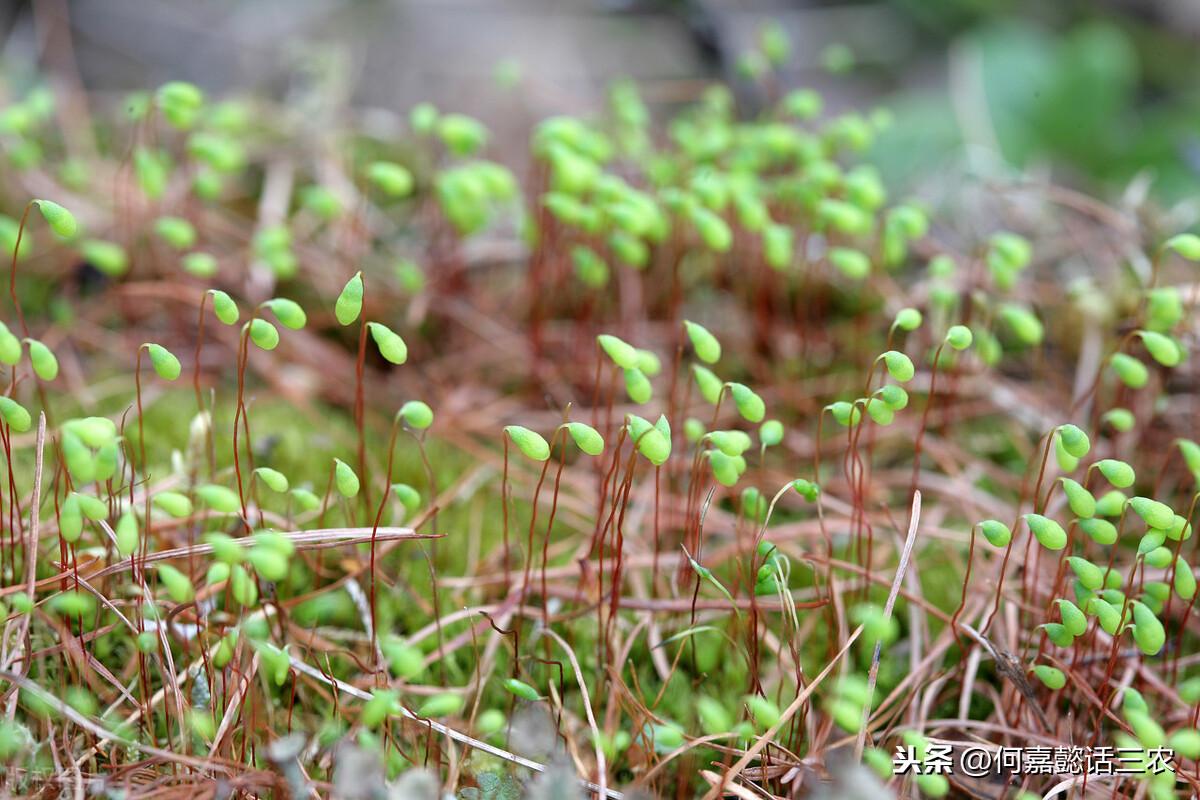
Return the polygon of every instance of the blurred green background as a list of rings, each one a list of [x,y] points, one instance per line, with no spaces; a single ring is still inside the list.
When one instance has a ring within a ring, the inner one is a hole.
[[[24,0],[0,5],[5,73],[0,98],[19,96],[35,62],[60,75],[74,73],[95,92],[146,89],[180,77],[216,93],[249,90],[288,100],[316,71],[358,108],[400,113],[422,99],[477,115],[493,128],[498,145],[523,151],[530,121],[555,112],[587,114],[602,104],[605,85],[619,77],[635,77],[652,106],[675,106],[698,96],[705,79],[731,78],[747,111],[763,107],[765,88],[739,77],[738,68],[766,22],[777,21],[792,42],[792,55],[779,77],[783,89],[812,85],[824,93],[831,112],[886,104],[896,121],[871,154],[898,190],[910,190],[966,172],[987,177],[1026,171],[1112,196],[1142,174],[1156,199],[1169,203],[1198,194],[1200,174],[1200,0],[883,0],[837,3],[794,0],[188,0]]]

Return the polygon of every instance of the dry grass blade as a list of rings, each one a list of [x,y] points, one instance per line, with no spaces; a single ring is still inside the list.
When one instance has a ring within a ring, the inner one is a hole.
[[[733,787],[732,781],[748,766],[750,762],[770,744],[773,738],[799,710],[817,688],[838,664],[861,634],[863,629],[861,625],[852,631],[845,642],[836,654],[816,677],[809,683],[804,688],[781,714],[779,720],[764,732],[746,752],[723,775],[719,781],[715,783],[705,796],[705,800],[714,800],[724,791]]]

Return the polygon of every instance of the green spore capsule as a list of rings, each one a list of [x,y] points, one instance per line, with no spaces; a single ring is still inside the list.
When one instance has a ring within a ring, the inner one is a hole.
[[[53,201],[42,199],[38,199],[33,201],[44,219],[56,235],[63,239],[70,239],[74,237],[78,229],[76,219],[65,207]]]
[[[945,338],[946,343],[956,350],[961,351],[969,348],[973,340],[973,335],[968,327],[961,325],[954,325],[948,331]]]
[[[33,339],[26,339],[25,341],[28,347],[31,365],[38,378],[45,381],[52,381],[57,377],[59,370],[58,361],[50,349],[40,341]]]
[[[70,420],[63,426],[79,438],[83,443],[92,448],[100,448],[116,440],[118,431],[115,422],[105,417],[98,417],[94,416]]]
[[[419,492],[413,487],[407,484],[401,483],[392,484],[391,489],[398,499],[408,515],[412,515],[419,511],[421,504],[421,497]]]
[[[507,720],[503,712],[497,709],[488,709],[480,714],[476,720],[475,730],[479,736],[488,737],[495,735],[505,728],[507,724]]]
[[[1157,569],[1161,569],[1165,568],[1171,564],[1174,558],[1174,554],[1170,548],[1163,546],[1159,546],[1147,552],[1144,557],[1146,564],[1150,567]]]
[[[884,353],[879,357],[884,361],[887,370],[893,379],[901,383],[907,382],[915,376],[915,368],[910,358],[899,351],[892,350]]]
[[[1094,541],[1099,544],[1107,546],[1117,542],[1118,534],[1116,527],[1107,520],[1096,518],[1078,520],[1079,528]]]
[[[624,371],[625,386],[628,397],[635,403],[640,405],[649,402],[653,393],[652,385],[643,372],[635,367]]]
[[[1011,541],[1012,535],[1011,530],[1003,523],[997,520],[990,519],[982,521],[979,525],[980,530],[989,543],[996,547],[1007,547]]]
[[[764,259],[769,266],[777,270],[782,270],[791,265],[794,255],[794,237],[792,229],[785,225],[777,224],[771,224],[764,227],[762,234],[762,245]]]
[[[829,251],[828,258],[831,264],[847,277],[853,280],[862,280],[870,274],[871,265],[869,257],[864,253],[855,249],[843,247],[834,247]]]
[[[1165,250],[1170,250],[1191,261],[1200,261],[1200,236],[1188,233],[1176,235],[1167,240],[1163,246]]]
[[[98,450],[94,459],[96,479],[103,482],[109,480],[115,476],[119,466],[120,454],[120,449],[117,442],[113,440],[101,446]]]
[[[172,381],[176,380],[181,374],[181,366],[177,357],[168,350],[160,345],[153,343],[147,343],[142,346],[147,350],[154,370],[163,380]]]
[[[711,697],[702,695],[696,699],[695,706],[697,715],[702,731],[708,735],[720,735],[728,733],[732,730],[734,723],[733,717],[720,702]]]
[[[320,507],[320,499],[312,491],[302,488],[296,488],[291,490],[291,497],[300,511],[305,512],[313,511]]]
[[[295,545],[291,538],[277,531],[271,530],[259,530],[252,535],[252,539],[256,544],[280,554],[286,558],[290,558],[295,552]]]
[[[771,419],[762,423],[759,430],[759,439],[763,446],[768,447],[772,447],[780,444],[783,440],[785,431],[782,422]]]
[[[223,324],[232,326],[238,322],[240,313],[236,303],[226,292],[218,289],[209,289],[208,293],[212,299],[214,313]]]
[[[263,483],[271,490],[278,493],[284,493],[288,491],[289,487],[289,482],[286,476],[282,473],[270,467],[259,467],[254,470],[253,474],[255,478]]]
[[[608,334],[599,334],[597,338],[597,342],[601,348],[616,366],[624,370],[635,369],[639,367],[639,357],[637,349],[627,343],[618,337]]]
[[[486,127],[476,119],[465,115],[452,113],[443,115],[436,122],[436,133],[451,153],[461,156],[470,155],[483,148],[488,139],[488,132]]]
[[[240,499],[236,492],[226,487],[213,484],[200,486],[196,490],[197,499],[208,508],[219,513],[236,513],[240,508]]]
[[[531,702],[541,699],[535,688],[526,683],[514,678],[504,680],[503,685],[506,691],[517,697]]]
[[[720,398],[724,384],[712,371],[700,365],[693,364],[691,368],[694,380],[704,400],[711,404],[716,405]]]
[[[136,517],[132,510],[127,510],[121,515],[114,530],[118,554],[124,557],[129,557],[139,546],[139,531]]]
[[[1130,388],[1135,389],[1143,388],[1149,380],[1149,371],[1143,363],[1134,357],[1124,353],[1116,353],[1111,358],[1109,364],[1113,371],[1124,384]]]
[[[235,601],[244,608],[252,608],[256,605],[258,598],[258,587],[256,582],[241,564],[236,564],[231,567],[230,586],[231,593]]]
[[[296,302],[286,298],[273,298],[263,303],[264,306],[272,311],[281,324],[290,329],[295,330],[303,329],[307,322],[307,317],[301,306]]]
[[[1059,480],[1067,497],[1069,507],[1076,516],[1085,519],[1093,517],[1096,510],[1096,502],[1094,496],[1078,482],[1066,477],[1060,477]]]
[[[748,519],[761,523],[765,520],[768,509],[768,501],[756,487],[746,487],[743,491],[741,497],[741,507],[743,515]]]
[[[867,413],[878,425],[885,426],[890,425],[894,420],[895,412],[885,404],[881,402],[868,402],[864,401],[864,407]]]
[[[646,376],[655,376],[661,373],[662,364],[657,354],[652,351],[644,349],[637,349],[637,368],[643,372]]]
[[[1145,712],[1136,710],[1128,710],[1124,714],[1138,741],[1144,747],[1150,749],[1162,747],[1166,742],[1166,734],[1160,725]]]
[[[355,497],[358,493],[360,489],[360,481],[354,470],[347,464],[339,459],[335,458],[335,486],[338,492],[345,498],[349,499]]]
[[[96,600],[92,595],[82,590],[70,590],[52,597],[48,603],[50,610],[65,618],[77,618],[90,615],[95,611]]]
[[[823,99],[819,93],[811,89],[798,89],[788,93],[781,102],[781,108],[789,115],[801,120],[811,119],[820,114],[823,107]]]
[[[1113,459],[1104,459],[1094,464],[1103,476],[1115,487],[1119,489],[1127,488],[1135,482],[1136,476],[1132,467],[1124,461]]]
[[[165,216],[155,220],[154,231],[159,238],[172,248],[178,250],[185,250],[195,246],[197,235],[194,226],[187,220],[179,217]]]
[[[83,241],[80,245],[80,253],[86,261],[94,266],[101,272],[111,277],[118,277],[126,272],[128,268],[128,256],[124,249],[116,243],[95,239]]]
[[[630,413],[627,417],[627,427],[630,438],[634,443],[640,453],[656,466],[660,466],[668,460],[671,452],[671,442],[669,431],[664,432],[664,425],[652,425],[645,419]]]
[[[1175,522],[1175,513],[1170,507],[1161,502],[1148,498],[1138,496],[1130,499],[1128,505],[1150,528],[1165,531],[1170,530]]]
[[[1075,458],[1084,458],[1090,450],[1090,441],[1086,433],[1077,426],[1069,423],[1059,426],[1057,433],[1065,451]]]
[[[337,218],[342,213],[342,203],[334,192],[323,186],[311,185],[303,188],[299,194],[301,204],[320,219],[327,221]]]
[[[59,510],[59,533],[63,541],[73,544],[81,538],[83,524],[83,516],[76,496],[72,493],[63,502]]]
[[[765,405],[761,398],[745,384],[730,382],[728,386],[736,407],[743,418],[750,422],[755,423],[761,422],[765,415]]]
[[[368,322],[367,326],[382,356],[392,364],[401,365],[407,361],[408,351],[407,346],[402,337],[380,322]]]
[[[20,433],[27,432],[32,427],[32,419],[30,413],[19,403],[6,396],[0,396],[0,416],[13,431]]]
[[[434,718],[451,716],[461,710],[464,704],[464,699],[461,695],[447,692],[431,696],[420,706],[417,712],[420,717],[429,718]]]
[[[415,133],[427,135],[434,131],[439,117],[439,113],[436,107],[428,102],[421,102],[412,107],[409,114],[409,123]]]
[[[1075,604],[1068,600],[1059,598],[1055,601],[1058,606],[1061,619],[1064,626],[1073,636],[1081,636],[1086,630],[1087,623],[1085,614]]]
[[[286,556],[268,547],[256,546],[247,551],[247,559],[254,568],[256,573],[267,581],[277,582],[282,581],[288,574],[288,561]]]
[[[424,671],[424,658],[420,650],[396,637],[387,637],[382,644],[381,647],[388,661],[390,672],[396,677],[405,682],[416,678]]]
[[[602,435],[589,425],[579,422],[569,422],[567,426],[568,433],[579,448],[589,456],[598,456],[603,452],[605,444]]]
[[[1168,746],[1177,753],[1185,758],[1194,760],[1200,757],[1200,731],[1193,729],[1180,729],[1169,735],[1167,742]]]
[[[186,495],[172,491],[161,491],[154,495],[152,502],[155,506],[174,518],[181,518],[186,517],[192,513],[192,504]]]
[[[249,322],[249,336],[256,346],[265,351],[272,351],[278,346],[280,339],[278,331],[271,323],[263,319],[255,318]]]
[[[1197,582],[1192,569],[1182,556],[1176,557],[1174,580],[1174,588],[1177,595],[1185,601],[1189,601],[1196,595]]]
[[[762,696],[756,695],[750,695],[745,698],[745,702],[754,720],[756,728],[760,731],[764,731],[778,724],[781,719],[781,713],[777,705]]]
[[[1127,432],[1133,429],[1136,420],[1133,414],[1129,409],[1123,408],[1114,408],[1104,413],[1101,418],[1102,422],[1110,426],[1114,430],[1121,433]]]
[[[384,689],[376,689],[371,692],[371,696],[364,705],[359,721],[367,730],[373,730],[383,723],[389,716],[393,716],[399,713],[399,694],[396,690]]]
[[[1137,332],[1144,346],[1154,360],[1163,366],[1168,367],[1175,367],[1181,362],[1183,354],[1174,340],[1164,334],[1147,330]]]
[[[911,332],[919,328],[923,321],[923,317],[920,311],[915,308],[907,307],[901,309],[897,314],[891,328],[902,330],[907,332]]]
[[[23,347],[20,339],[2,322],[0,322],[0,362],[8,365],[13,366],[20,362],[23,352]]]
[[[1041,322],[1030,310],[1016,304],[1009,304],[1000,308],[1000,316],[1007,324],[1014,335],[1022,344],[1033,347],[1042,343],[1044,336],[1044,328]]]
[[[1061,550],[1067,544],[1067,534],[1058,522],[1039,514],[1025,514],[1024,518],[1030,529],[1041,545],[1049,550]]]
[[[1065,649],[1072,646],[1075,638],[1066,628],[1064,625],[1057,623],[1048,623],[1038,626],[1043,630],[1050,641],[1057,646]]]
[[[424,430],[430,427],[434,420],[434,414],[429,405],[421,401],[412,400],[404,403],[398,411],[398,417],[411,428],[419,430]]]
[[[258,651],[263,670],[270,678],[274,685],[281,686],[286,682],[291,670],[290,658],[287,645],[282,649],[265,642],[260,642],[255,645]]]
[[[517,425],[512,425],[504,427],[504,432],[519,450],[528,458],[535,461],[546,461],[550,455],[550,447],[546,440],[539,434],[525,427]]]
[[[893,384],[889,384],[882,387],[875,393],[875,397],[877,398],[892,411],[900,411],[907,407],[909,400],[909,395],[902,387]]]
[[[875,748],[865,748],[862,755],[864,763],[882,780],[886,781],[893,777],[894,773],[894,765],[890,754],[881,749]]]
[[[367,175],[371,182],[387,195],[395,198],[404,197],[412,193],[415,184],[411,173],[401,165],[392,162],[376,161],[368,166]]]
[[[1120,516],[1125,508],[1128,498],[1125,494],[1115,488],[1098,498],[1096,512],[1098,516],[1115,518]]]
[[[685,320],[683,324],[697,357],[706,363],[713,364],[720,360],[722,350],[719,342],[715,336],[704,327],[691,321]]]
[[[155,100],[164,117],[176,128],[185,129],[192,127],[198,117],[204,102],[204,94],[198,87],[191,83],[183,81],[172,81],[162,85],[155,94]]]
[[[64,430],[61,439],[63,455],[68,471],[77,484],[86,484],[95,480],[96,470],[95,459],[90,451],[76,434],[69,430]]]
[[[717,214],[700,205],[693,205],[686,211],[689,217],[707,248],[717,253],[724,253],[729,251],[732,245],[733,237],[732,231],[727,222]]]
[[[856,403],[852,403],[845,401],[838,401],[826,407],[838,424],[850,427],[858,425],[862,419],[862,411],[860,406]]]
[[[1050,689],[1056,691],[1063,688],[1066,683],[1066,676],[1061,670],[1047,665],[1038,665],[1034,667],[1034,674],[1042,683]]]
[[[211,532],[204,535],[204,541],[212,547],[213,555],[217,562],[229,565],[235,565],[244,562],[246,558],[246,551],[241,540],[219,532]]]
[[[343,326],[351,324],[359,318],[362,310],[364,291],[364,284],[361,271],[356,273],[344,286],[335,303],[335,316],[338,322]]]
[[[160,563],[156,565],[156,571],[161,582],[166,589],[169,597],[176,603],[180,604],[190,602],[194,597],[194,588],[191,582],[184,573],[168,564]]]
[[[575,274],[583,284],[593,289],[599,289],[607,286],[610,278],[610,272],[607,263],[592,249],[582,245],[573,247],[571,253]],[[622,259],[628,261],[627,257]],[[618,249],[614,245],[614,250]]]
[[[108,515],[108,507],[106,503],[95,496],[73,492],[70,497],[74,497],[83,516],[87,519],[93,521],[98,521],[107,519]]]
[[[1072,556],[1067,559],[1069,565],[1081,584],[1087,589],[1093,591],[1098,591],[1104,586],[1105,578],[1105,571],[1082,557]]]
[[[718,482],[727,487],[731,487],[736,484],[739,476],[734,459],[719,450],[713,450],[706,453],[714,476]]]

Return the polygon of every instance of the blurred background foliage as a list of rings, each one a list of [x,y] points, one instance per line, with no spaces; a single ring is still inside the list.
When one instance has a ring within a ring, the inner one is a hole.
[[[190,80],[213,92],[247,89],[288,101],[318,71],[330,85],[343,85],[355,105],[402,112],[423,99],[478,115],[493,128],[498,149],[523,150],[529,121],[554,112],[593,114],[603,103],[605,87],[618,78],[634,77],[661,116],[697,98],[705,78],[733,77],[747,111],[766,106],[768,92],[812,85],[824,94],[831,112],[878,104],[890,108],[895,123],[870,154],[897,191],[910,191],[964,171],[986,176],[1044,175],[1105,195],[1117,193],[1143,172],[1155,198],[1168,204],[1200,193],[1200,0],[651,0],[228,0],[200,3],[183,0],[21,0],[0,5],[0,33],[4,39],[0,100],[23,94],[35,60],[61,70],[72,62],[91,91],[146,89],[172,79]],[[765,86],[738,74],[768,22],[777,22],[791,41],[791,56],[778,74],[782,85]],[[52,29],[56,15],[69,20],[74,53],[64,58]]]
[[[938,165],[949,153],[962,154],[978,147],[1001,156],[1004,164],[1017,169],[1054,168],[1056,179],[1093,184],[1094,189],[1118,190],[1145,170],[1159,199],[1172,201],[1195,195],[1200,187],[1200,83],[1200,3],[1013,2],[1009,0],[892,0],[892,5],[910,21],[929,48],[946,52],[946,86],[898,89],[891,106],[897,118],[894,127],[877,145],[875,157],[891,178],[910,182]]]

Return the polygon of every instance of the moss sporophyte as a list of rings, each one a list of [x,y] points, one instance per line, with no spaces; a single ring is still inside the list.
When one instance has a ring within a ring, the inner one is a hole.
[[[536,121],[524,159],[489,129],[490,118],[421,103],[399,115],[342,114],[315,139],[301,110],[337,81],[301,81],[285,105],[174,81],[78,120],[76,100],[37,85],[0,106],[7,196],[23,198],[0,218],[0,241],[11,255],[9,306],[1,323],[0,615],[12,635],[0,659],[0,766],[14,794],[39,792],[34,776],[58,765],[121,793],[120,774],[263,794],[288,789],[366,796],[615,796],[618,784],[659,795],[788,796],[806,769],[811,791],[846,797],[845,774],[870,785],[869,796],[948,796],[958,778],[892,769],[897,746],[921,760],[943,745],[1174,748],[1185,780],[1199,755],[1194,516],[1200,493],[1200,446],[1187,426],[1199,238],[1148,204],[1129,217],[1062,187],[1021,185],[1040,212],[962,221],[968,203],[931,204],[898,194],[869,154],[890,124],[884,111],[831,113],[816,90],[793,85],[785,27],[759,28],[738,73],[770,103],[749,115],[727,85],[708,86],[685,108],[652,108],[630,80],[612,85],[603,111]],[[1118,797],[1184,797],[1187,787],[1142,768],[1098,788]],[[1129,301],[1112,304],[1074,263],[1094,265]],[[506,64],[501,90],[517,97],[536,81]],[[834,46],[821,57],[835,71],[854,67],[854,52]],[[1063,776],[1026,775],[1024,789],[1051,794]]]

